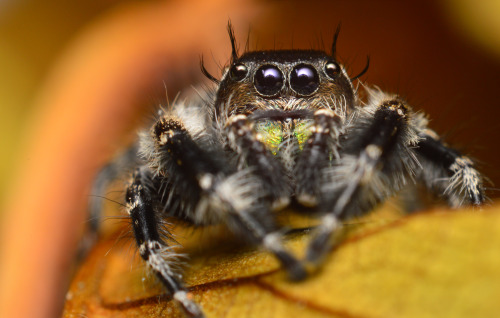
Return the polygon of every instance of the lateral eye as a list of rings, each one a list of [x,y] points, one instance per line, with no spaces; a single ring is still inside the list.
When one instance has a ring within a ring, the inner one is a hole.
[[[261,94],[265,96],[273,96],[277,94],[283,87],[284,79],[282,72],[274,65],[263,65],[256,71],[254,79],[254,85],[257,91]]]
[[[335,79],[338,75],[340,72],[340,67],[337,63],[333,61],[330,61],[325,64],[325,72],[329,78],[330,77],[331,79]]]
[[[290,77],[290,84],[292,89],[297,93],[301,95],[310,95],[314,93],[318,89],[319,85],[319,77],[318,73],[314,67],[310,65],[304,64],[299,64],[293,68]]]
[[[248,72],[248,68],[243,64],[236,64],[231,67],[230,72],[231,79],[235,81],[239,81],[243,80],[246,76]]]

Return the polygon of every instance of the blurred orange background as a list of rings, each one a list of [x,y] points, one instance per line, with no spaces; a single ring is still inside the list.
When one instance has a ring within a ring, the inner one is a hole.
[[[209,70],[219,76],[218,64],[224,65],[230,53],[225,27],[228,19],[232,19],[239,42],[243,48],[250,27],[250,48],[320,48],[322,42],[328,48],[337,23],[343,23],[338,45],[339,56],[353,76],[364,67],[366,54],[371,57],[371,66],[363,81],[404,97],[417,109],[425,111],[432,118],[431,126],[458,148],[472,155],[480,164],[480,168],[496,185],[500,184],[498,156],[500,102],[496,100],[500,62],[500,2],[463,0],[365,1],[185,1],[88,1],[77,3],[62,1],[3,1],[0,5],[0,145],[3,152],[0,161],[0,317],[54,317],[60,309],[66,278],[79,232],[85,221],[84,211],[90,182],[99,166],[135,135],[135,128],[165,95],[165,84],[171,99],[180,90],[200,81],[199,56],[203,54]],[[495,191],[489,191],[490,198],[499,197]],[[31,306],[23,306],[29,298]]]

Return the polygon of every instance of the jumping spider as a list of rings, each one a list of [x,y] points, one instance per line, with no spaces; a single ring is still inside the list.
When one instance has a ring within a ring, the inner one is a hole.
[[[331,54],[314,50],[253,51],[238,55],[233,32],[229,25],[228,29],[232,47],[232,58],[221,79],[216,79],[202,66],[203,73],[219,86],[209,101],[201,100],[187,104],[180,102],[167,110],[162,110],[159,117],[149,130],[141,133],[139,143],[129,153],[136,165],[131,181],[126,191],[125,201],[140,255],[189,317],[203,317],[202,310],[190,298],[180,276],[173,271],[171,262],[175,257],[169,249],[170,233],[163,225],[165,217],[182,219],[200,225],[223,223],[237,235],[244,236],[251,242],[262,246],[278,259],[293,281],[304,279],[310,268],[319,264],[332,245],[331,238],[344,220],[369,213],[375,205],[416,184],[423,184],[431,192],[446,199],[450,206],[481,205],[485,200],[482,176],[474,167],[471,160],[442,142],[437,134],[428,127],[428,121],[423,114],[414,112],[407,103],[398,96],[387,94],[375,89],[365,88],[369,96],[367,103],[361,101],[346,70],[336,61],[335,45],[339,31],[335,34]],[[315,229],[304,260],[298,260],[282,246],[282,233],[274,218],[274,212],[291,204],[302,206],[306,210],[321,213],[321,223]],[[120,164],[115,163],[108,166],[97,180],[95,190],[101,193],[106,182]],[[93,206],[94,213],[100,208]]]

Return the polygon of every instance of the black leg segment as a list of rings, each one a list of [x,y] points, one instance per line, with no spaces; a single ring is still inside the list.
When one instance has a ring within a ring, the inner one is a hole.
[[[349,134],[350,138],[341,140],[340,147],[345,151],[335,165],[325,173],[329,176],[329,184],[324,185],[323,201],[320,207],[324,211],[328,211],[317,228],[306,252],[306,261],[314,267],[319,264],[324,255],[332,248],[332,234],[339,229],[341,220],[366,213],[372,209],[374,205],[393,193],[404,184],[411,173],[411,160],[414,160],[409,149],[416,139],[409,127],[408,122],[409,111],[403,102],[395,99],[384,102],[380,105],[374,105],[364,111],[351,126]]]
[[[482,175],[475,169],[473,161],[456,150],[448,147],[442,142],[428,135],[424,134],[421,138],[416,149],[417,153],[421,155],[421,160],[428,164],[428,170],[423,170],[422,176],[425,182],[431,190],[440,194],[446,198],[451,206],[456,207],[464,205],[470,205],[481,206],[485,201],[485,196]]]
[[[176,193],[184,198],[184,207],[183,214],[188,216],[198,224],[205,224],[213,222],[224,222],[236,233],[246,234],[249,239],[255,243],[263,246],[277,257],[293,279],[302,279],[305,272],[302,268],[301,263],[282,246],[281,233],[276,231],[277,227],[269,207],[269,198],[264,197],[270,181],[277,182],[284,176],[280,173],[273,179],[277,172],[276,160],[269,155],[245,124],[243,120],[234,120],[228,128],[236,145],[242,144],[246,147],[250,147],[251,151],[245,151],[245,159],[249,161],[250,168],[237,170],[226,160],[202,149],[198,145],[180,123],[170,116],[160,120],[152,130],[158,160],[155,165],[159,175],[174,175],[175,188],[187,189]],[[255,169],[267,172],[262,179],[259,174],[254,174]]]
[[[181,306],[185,312],[190,317],[204,317],[203,313],[196,303],[191,300],[188,292],[179,279],[179,275],[174,272],[171,265],[175,260],[175,254],[169,249],[160,233],[160,222],[157,218],[154,207],[155,204],[154,199],[157,195],[147,186],[151,183],[149,174],[143,170],[138,169],[134,174],[132,181],[127,190],[126,197],[126,208],[131,218],[133,230],[139,250],[140,255],[144,259],[172,296]]]

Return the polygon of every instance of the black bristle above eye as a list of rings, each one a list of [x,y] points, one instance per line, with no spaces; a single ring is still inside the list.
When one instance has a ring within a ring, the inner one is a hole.
[[[239,57],[238,56],[236,42],[233,28],[231,22],[232,21],[228,21],[227,29],[231,44],[232,50],[232,62],[233,62],[237,61]]]
[[[351,77],[351,81],[355,81],[353,80],[357,79],[363,75],[368,71],[370,63],[370,58],[371,57],[367,56],[367,59],[365,67],[360,73],[352,78]]]
[[[205,67],[204,64],[203,56],[201,56],[200,61],[200,67],[203,74],[206,77],[211,81],[217,84],[218,84],[221,82],[211,74],[208,71]]]
[[[338,38],[341,28],[341,23],[339,23],[334,34],[333,40],[332,44],[331,55],[335,60],[336,57],[336,47]]]

